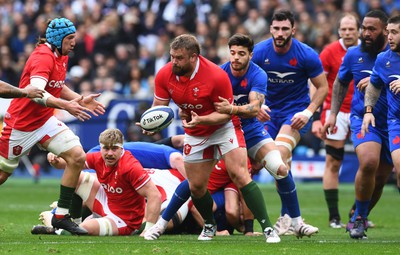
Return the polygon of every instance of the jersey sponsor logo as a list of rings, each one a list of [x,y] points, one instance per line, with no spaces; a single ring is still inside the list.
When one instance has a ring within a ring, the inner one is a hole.
[[[110,184],[101,183],[101,185],[104,189],[106,191],[110,193],[116,193],[121,194],[123,191],[124,190],[120,187],[115,187],[108,185]]]
[[[64,86],[65,82],[63,81],[58,81],[52,80],[50,81],[49,81],[48,85],[50,86],[48,87],[57,88],[62,88]]]
[[[12,150],[13,150],[13,155],[18,156],[21,154],[22,150],[22,146],[18,145],[16,146],[14,146]]]
[[[203,107],[203,105],[201,104],[195,104],[197,105],[189,104],[179,104],[178,106],[183,109],[189,109],[187,110],[198,109],[202,109]]]
[[[268,76],[268,81],[272,83],[287,84],[292,84],[294,83],[294,79],[283,79],[286,77],[290,75],[293,75],[297,73],[295,72],[288,72],[282,73],[274,71],[268,71],[268,74],[275,74],[277,78],[273,78],[270,76]]]
[[[400,143],[400,137],[398,136],[396,136],[392,141],[393,144],[396,145]]]
[[[278,78],[282,78],[282,79],[286,77],[287,76],[294,74],[296,74],[296,72],[288,72],[282,73],[275,71],[268,71],[268,73],[270,73],[275,74]]]
[[[360,72],[364,73],[368,73],[370,76],[372,74],[372,70],[361,70]]]
[[[242,98],[244,97],[248,97],[248,95],[246,94],[241,94],[239,95],[234,95],[234,101],[237,102]]]

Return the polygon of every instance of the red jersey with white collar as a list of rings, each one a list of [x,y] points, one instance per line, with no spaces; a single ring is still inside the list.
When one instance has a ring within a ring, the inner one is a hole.
[[[57,56],[47,44],[41,44],[35,48],[35,49],[28,59],[21,76],[19,87],[23,88],[30,84],[30,79],[33,77],[42,79],[46,81],[46,85],[45,90],[55,97],[59,98],[65,82],[68,60],[68,56]],[[37,129],[42,126],[52,115],[53,117],[54,108],[45,107],[27,98],[16,98],[12,100],[10,105],[4,118],[5,123],[12,128],[22,131],[32,131]]]
[[[340,67],[343,61],[344,55],[346,54],[347,50],[340,40],[338,40],[328,45],[324,49],[320,54],[320,58],[325,72],[327,76],[327,80],[329,85],[329,89],[328,94],[323,104],[323,110],[329,110],[331,107],[332,94],[333,84],[335,80]],[[341,112],[348,113],[350,112],[350,109],[352,98],[354,91],[353,80],[348,87],[348,91],[342,105],[340,109]]]
[[[233,96],[232,87],[228,75],[218,66],[201,56],[198,56],[198,64],[191,78],[176,75],[172,73],[172,63],[170,62],[163,67],[157,74],[155,80],[155,90],[154,94],[156,99],[167,101],[171,99],[185,112],[190,116],[190,111],[194,111],[200,116],[207,115],[215,111],[214,102],[220,102],[218,96],[225,98],[231,103],[233,102]],[[185,129],[185,133],[194,136],[209,136],[223,125],[199,125],[190,129]],[[240,126],[240,121],[237,116],[233,116],[232,120],[235,127]]]
[[[145,198],[137,193],[138,190],[151,180],[147,172],[143,168],[141,164],[134,157],[129,151],[124,151],[117,165],[112,167],[106,166],[100,152],[88,153],[86,161],[86,167],[96,170],[97,178],[106,193],[110,210],[116,215],[125,221],[130,228],[135,229],[139,229],[143,219],[145,210]]]

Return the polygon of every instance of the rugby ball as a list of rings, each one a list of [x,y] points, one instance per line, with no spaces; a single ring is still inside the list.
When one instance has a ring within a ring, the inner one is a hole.
[[[174,118],[174,113],[172,109],[170,107],[166,106],[155,106],[145,111],[141,116],[140,120],[140,124],[143,130],[151,132],[158,132],[169,126]]]

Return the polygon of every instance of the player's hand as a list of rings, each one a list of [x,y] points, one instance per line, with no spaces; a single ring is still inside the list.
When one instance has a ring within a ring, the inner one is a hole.
[[[96,100],[101,94],[99,93],[95,94],[91,94],[87,96],[83,97],[83,99],[79,101],[80,105],[88,109],[94,116],[98,116],[99,114],[103,115],[105,112],[105,106]]]
[[[369,133],[369,127],[370,123],[374,128],[375,126],[375,118],[373,114],[371,113],[365,113],[363,119],[361,130],[361,136],[364,137],[366,133]]]
[[[223,114],[230,114],[232,113],[233,105],[229,103],[229,101],[228,100],[224,98],[219,96],[218,99],[219,97],[220,102],[214,102],[214,106],[217,112]]]
[[[315,120],[317,121],[313,121],[312,126],[312,132],[317,138],[322,139],[322,134],[323,126],[321,121],[319,120]]]
[[[263,104],[260,109],[256,117],[260,122],[265,122],[270,120],[271,118],[269,114],[269,112],[271,112],[270,108],[267,105]]]
[[[47,159],[51,166],[52,166],[58,169],[64,169],[65,165],[64,166],[65,160],[63,158],[59,157],[56,155],[50,152],[47,155]]]
[[[325,124],[322,129],[321,134],[322,139],[326,139],[327,138],[327,134],[335,134],[337,130],[336,123],[336,115],[334,114],[330,114],[328,118],[326,119]]]
[[[200,118],[197,113],[196,113],[193,111],[191,111],[191,119],[192,120],[188,121],[185,119],[182,120],[183,127],[186,128],[193,128],[197,126],[199,123],[200,125]]]
[[[89,113],[87,112],[92,112],[91,110],[85,107],[80,105],[80,103],[83,99],[83,97],[80,97],[67,102],[65,106],[65,110],[69,111],[68,112],[79,120],[82,121],[89,120],[91,117]]]
[[[360,92],[364,92],[366,87],[368,86],[370,80],[370,76],[366,77],[360,80],[358,84],[357,83],[357,88]]]
[[[247,232],[243,235],[248,236],[260,236],[264,234],[260,232],[259,232]]]
[[[153,136],[156,132],[147,131],[143,129],[141,126],[140,122],[136,122],[135,125],[141,128],[142,128],[142,132],[142,134],[149,136]]]
[[[291,128],[298,130],[302,129],[309,121],[312,116],[313,113],[307,109],[297,113],[292,117],[291,122]]]
[[[396,95],[400,92],[400,81],[398,78],[397,80],[393,80],[393,81],[389,83],[389,87],[390,91]]]
[[[31,98],[43,98],[45,91],[34,86],[29,85],[22,89],[21,90],[26,96],[24,97]]]

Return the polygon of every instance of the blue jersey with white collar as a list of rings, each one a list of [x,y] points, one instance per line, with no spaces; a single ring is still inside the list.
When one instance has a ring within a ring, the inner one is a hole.
[[[291,47],[287,53],[281,54],[275,52],[273,44],[273,37],[255,45],[252,61],[263,69],[268,74],[268,92],[266,96],[266,104],[271,110],[270,116],[284,117],[302,111],[307,108],[310,103],[308,79],[313,78],[323,73],[323,68],[318,55],[311,47],[293,38]]]
[[[387,50],[387,51],[380,53],[377,58],[371,75],[370,82],[376,87],[382,89],[381,93],[386,91],[388,106],[388,120],[395,119],[400,119],[400,94],[395,95],[390,89],[389,86],[390,83],[395,80],[400,80],[400,55],[392,50]]]
[[[349,48],[340,67],[338,74],[338,78],[342,81],[349,82],[354,78],[354,91],[351,108],[351,117],[358,118],[362,119],[364,114],[364,101],[365,91],[359,91],[356,86],[362,79],[371,75],[376,60],[376,56],[373,56],[366,52],[362,51],[360,44],[359,46],[354,46]],[[383,131],[387,131],[387,108],[386,91],[382,90],[381,96],[379,98],[377,103],[374,108],[373,112],[376,119],[377,127]]]
[[[264,95],[266,95],[267,85],[267,74],[257,65],[250,61],[248,70],[244,76],[240,77],[235,77],[232,73],[230,67],[230,62],[224,63],[221,67],[228,75],[232,85],[234,98],[234,102],[237,106],[249,104],[249,93],[254,91]],[[245,126],[250,125],[259,121],[255,118],[241,118],[242,127],[245,132]]]
[[[144,168],[169,169],[171,168],[170,159],[170,155],[174,152],[183,153],[169,146],[160,144],[156,144],[147,142],[126,142],[122,145],[124,149],[131,152],[134,157],[139,161]],[[98,145],[89,150],[88,153],[100,151],[100,145]]]

